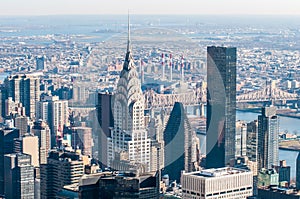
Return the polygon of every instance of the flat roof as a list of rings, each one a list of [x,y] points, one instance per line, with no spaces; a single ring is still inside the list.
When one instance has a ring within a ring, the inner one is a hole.
[[[206,177],[217,177],[230,175],[243,173],[250,172],[252,172],[251,171],[243,169],[231,167],[224,167],[222,168],[216,168],[206,169],[199,171],[188,173],[183,173],[186,175],[192,175]]]

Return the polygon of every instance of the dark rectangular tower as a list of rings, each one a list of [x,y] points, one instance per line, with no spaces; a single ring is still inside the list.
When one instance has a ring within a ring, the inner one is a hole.
[[[164,152],[165,157],[164,161],[165,165],[163,172],[163,174],[168,174],[170,179],[180,182],[181,171],[184,170],[187,172],[193,171],[193,162],[192,158],[193,154],[192,153],[193,149],[192,138],[192,129],[190,123],[186,114],[184,108],[183,104],[179,102],[175,102],[163,135],[164,135],[164,145],[165,143]]]
[[[114,126],[114,123],[112,109],[112,94],[108,93],[98,93],[98,102],[96,107],[97,111],[97,117],[99,125],[98,144],[98,157],[102,167],[106,167],[108,165],[107,148],[107,138],[111,136],[110,133],[110,128]]]
[[[206,153],[207,153],[206,160],[206,168],[218,168],[223,167],[229,164],[231,159],[235,158],[235,133],[236,111],[236,62],[237,58],[236,53],[236,48],[218,47],[212,46],[207,48],[207,115],[207,125],[206,132],[207,130]]]
[[[34,198],[34,168],[31,164],[31,156],[27,154],[19,153],[13,153],[11,154],[6,154],[4,157],[4,165],[5,179],[4,177],[5,197],[7,199],[25,199]]]

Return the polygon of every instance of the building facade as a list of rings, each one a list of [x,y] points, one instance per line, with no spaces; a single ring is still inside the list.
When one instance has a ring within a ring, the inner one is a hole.
[[[31,156],[26,154],[18,153],[19,154],[12,153],[14,154],[9,154],[5,155],[4,159],[4,163],[5,167],[4,166],[5,178],[5,198],[8,199],[33,199],[34,197],[34,168],[31,164]]]
[[[180,181],[181,171],[183,170],[187,172],[191,172],[195,169],[194,164],[196,161],[195,156],[193,156],[193,152],[195,153],[193,142],[193,136],[194,132],[193,132],[189,121],[187,117],[182,103],[176,102],[173,108],[163,135],[165,147],[164,148],[164,162],[165,164],[163,172],[164,173],[169,175],[171,180],[175,180],[178,182]]]
[[[150,139],[148,138],[148,134],[144,124],[144,96],[142,92],[138,73],[136,70],[133,58],[131,52],[129,23],[128,25],[128,37],[127,50],[123,66],[114,96],[112,100],[114,124],[111,134],[111,139],[107,140],[112,142],[112,151],[108,151],[108,162],[112,162],[115,158],[116,153],[127,153],[128,161],[140,163],[145,165],[146,171],[150,171]]]
[[[36,57],[36,70],[44,70],[45,68],[45,56],[40,56]]]
[[[224,167],[225,165],[229,165],[231,159],[235,159],[235,136],[236,114],[236,62],[237,58],[236,53],[236,48],[218,47],[212,46],[207,48],[207,122],[206,154],[206,168],[215,168]]]
[[[7,91],[7,97],[12,97],[12,100],[16,103],[22,103],[25,108],[26,116],[30,117],[31,118],[35,118],[35,114],[36,104],[40,99],[40,78],[33,75],[28,74],[24,75],[18,75],[8,76],[5,80],[5,84]]]
[[[263,168],[267,169],[271,169],[273,165],[278,165],[279,163],[279,119],[276,114],[276,107],[263,107],[262,110],[262,114],[258,116],[258,167],[260,171]]]
[[[258,124],[257,120],[253,121],[252,121],[248,123],[247,124],[247,138],[246,145],[247,150],[246,151],[246,155],[249,159],[250,160],[254,162],[257,162],[258,160]]]
[[[116,199],[130,198],[147,199],[159,199],[159,176],[157,172],[154,172],[141,175],[137,175],[129,172],[130,173],[121,173],[117,174],[109,173],[102,173],[96,174],[92,176],[86,176],[81,179],[79,184],[79,198],[82,199],[92,198],[107,199],[113,198]]]
[[[182,199],[188,199],[192,198],[195,199],[215,199],[219,198],[234,199],[245,199],[253,194],[252,188],[253,184],[252,179],[252,172],[247,170],[240,169],[228,167],[213,169],[207,169],[200,171],[188,173],[183,172],[181,177],[182,191],[183,192]]]
[[[112,94],[108,93],[98,93],[98,98],[97,107],[96,105],[98,124],[99,122],[98,130],[98,158],[101,163],[104,167],[109,164],[108,163],[108,159],[107,154],[108,143],[107,138],[112,136],[111,135],[110,128],[114,126],[114,122],[112,110]]]
[[[59,96],[47,96],[41,101],[37,103],[37,119],[40,119],[46,121],[49,125],[51,132],[51,148],[52,148],[58,143],[56,142],[58,138],[63,137],[63,130],[64,126],[69,126],[69,115],[68,108],[69,108],[68,104],[68,100],[59,100]]]
[[[39,141],[39,153],[40,157],[39,158],[40,164],[46,164],[47,162],[48,152],[50,151],[51,147],[51,134],[50,129],[48,125],[45,121],[40,120],[35,122],[34,121],[34,125],[31,130],[33,135],[37,136]]]
[[[30,134],[28,134],[21,136],[21,137],[14,140],[14,153],[22,153],[27,154],[31,156],[31,165],[35,166],[33,167],[38,167],[40,166],[39,157],[39,141],[38,137]]]
[[[243,121],[237,121],[236,124],[236,140],[235,138],[236,146],[236,151],[235,156],[237,157],[241,157],[246,156],[247,150],[247,143],[246,145],[247,139],[247,124]]]
[[[86,155],[92,157],[92,148],[93,144],[92,137],[92,128],[83,126],[79,126],[81,127],[72,127],[72,146],[75,150],[78,146],[79,149],[81,149],[83,155]]]
[[[4,155],[13,153],[14,149],[14,139],[18,138],[20,136],[19,129],[13,128],[3,128],[5,129],[0,129],[0,196],[3,195],[4,195],[4,174],[5,176],[4,167]]]
[[[274,167],[276,171],[279,175],[279,183],[284,182],[282,183],[287,183],[288,186],[290,183],[290,179],[291,167],[286,165],[286,160],[281,160],[279,164],[279,167],[278,165],[274,166]]]
[[[65,152],[51,151],[47,160],[47,164],[43,164],[40,169],[41,187],[41,199],[55,199],[58,192],[66,185],[70,185],[76,183],[78,183],[80,179],[84,173],[84,164],[82,160],[79,155],[73,152]]]
[[[300,152],[299,152],[297,157],[296,164],[296,186],[297,190],[300,190]]]

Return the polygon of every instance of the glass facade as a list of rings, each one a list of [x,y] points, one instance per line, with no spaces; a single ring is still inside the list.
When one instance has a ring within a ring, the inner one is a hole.
[[[213,46],[207,48],[207,94],[207,125],[206,132],[207,130],[206,153],[206,168],[218,168],[223,167],[229,164],[231,159],[235,159],[235,136],[236,114],[236,48],[217,47]]]

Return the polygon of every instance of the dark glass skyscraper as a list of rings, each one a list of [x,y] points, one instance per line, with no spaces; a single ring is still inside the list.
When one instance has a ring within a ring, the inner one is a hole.
[[[189,122],[184,110],[183,103],[176,102],[173,108],[168,121],[166,128],[164,132],[164,138],[165,146],[164,150],[165,154],[165,167],[163,173],[169,175],[171,180],[175,180],[178,182],[180,182],[181,171],[184,170],[187,172],[191,172],[193,170],[192,163],[193,165],[192,154],[192,130]]]
[[[236,59],[237,61],[236,52],[236,48],[218,47],[212,46],[207,48],[207,85],[208,89],[207,100],[207,125],[206,132],[207,130],[206,153],[207,153],[206,160],[206,168],[218,168],[223,167],[229,164],[231,159],[235,158],[235,133],[236,111]]]
[[[299,151],[296,161],[296,189],[299,190],[300,190],[300,153]]]
[[[112,110],[112,94],[108,93],[98,93],[98,102],[96,107],[97,111],[98,126],[97,126],[99,130],[96,132],[99,132],[98,137],[98,157],[102,167],[106,167],[108,164],[107,149],[108,145],[107,140],[108,137],[111,137],[110,132],[110,128],[114,126],[114,120]]]
[[[19,130],[14,128],[13,129],[7,128],[5,129],[0,129],[0,199],[4,194],[4,174],[5,176],[4,169],[4,156],[7,154],[13,153],[14,145],[14,139],[18,138],[20,135]]]

